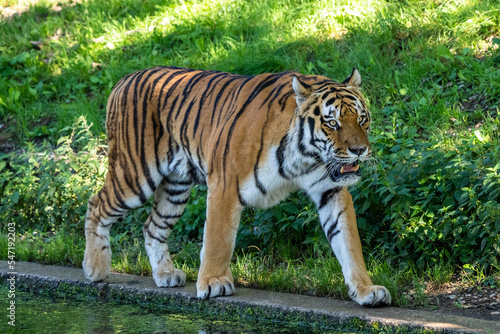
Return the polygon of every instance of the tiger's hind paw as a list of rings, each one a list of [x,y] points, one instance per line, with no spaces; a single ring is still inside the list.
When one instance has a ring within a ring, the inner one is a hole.
[[[158,287],[177,287],[184,286],[186,281],[186,277],[185,273],[181,270],[177,269],[168,270],[160,271],[157,273],[153,274],[154,281]]]
[[[209,297],[226,296],[232,295],[235,290],[234,283],[226,276],[217,278],[213,278],[206,280],[199,279],[197,283],[197,297],[201,299],[205,299]],[[203,281],[209,281],[205,283]]]

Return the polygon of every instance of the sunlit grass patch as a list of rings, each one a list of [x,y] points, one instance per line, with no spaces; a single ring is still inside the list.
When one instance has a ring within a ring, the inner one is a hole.
[[[210,69],[247,74],[293,70],[308,74],[322,74],[336,80],[344,79],[355,66],[360,70],[373,118],[371,137],[375,158],[363,167],[364,180],[352,189],[367,266],[375,284],[387,285],[397,305],[426,305],[429,291],[449,282],[453,273],[461,272],[467,283],[481,285],[498,272],[500,249],[500,125],[499,114],[500,92],[500,3],[496,1],[353,1],[211,0],[189,1],[138,0],[24,1],[4,0],[0,5],[20,12],[0,21],[0,150],[0,219],[17,223],[20,259],[79,266],[83,255],[83,222],[88,198],[102,186],[107,164],[104,128],[106,99],[116,81],[134,70],[160,65]],[[239,285],[314,295],[345,296],[341,272],[318,223],[315,206],[300,193],[268,211],[246,209],[242,219],[233,266],[235,277]],[[197,186],[185,214],[174,228],[173,259],[187,274],[188,280],[195,281],[199,264],[199,245],[204,223],[206,189]],[[151,270],[141,242],[143,226],[149,211],[148,205],[130,213],[125,221],[112,227],[114,271],[147,275]]]
[[[236,286],[322,297],[349,299],[345,285],[340,264],[332,255],[312,256],[309,252],[296,259],[272,258],[254,250],[246,252],[237,251],[233,257],[231,268]],[[422,271],[409,261],[399,268],[395,268],[377,258],[367,257],[367,267],[374,284],[386,286],[392,294],[393,305],[430,307],[433,294],[436,288],[452,281],[453,268],[445,265],[437,265]],[[16,244],[16,260],[37,262],[48,264],[82,266],[85,241],[83,237],[62,232],[48,235],[35,233],[22,235]],[[141,240],[133,240],[122,241],[115,239],[111,241],[113,254],[112,261],[112,272],[147,276],[151,276],[151,268]],[[188,282],[196,282],[200,262],[199,257],[200,245],[192,242],[184,246],[180,252],[172,255],[175,266],[185,272]],[[464,278],[466,287],[470,282],[479,288],[491,286],[500,283],[498,274],[488,275],[483,268],[473,268],[469,266],[463,269],[467,272]],[[0,233],[0,259],[7,259],[7,236]]]
[[[26,13],[0,25],[0,33],[5,37],[0,44],[4,59],[17,71],[7,73],[0,105],[12,118],[17,139],[50,136],[56,134],[30,129],[47,125],[37,123],[40,118],[49,120],[49,130],[53,125],[57,130],[68,125],[79,115],[89,113],[83,109],[89,99],[99,101],[91,110],[91,120],[103,119],[105,98],[114,84],[124,75],[134,70],[156,65],[173,65],[241,72],[254,74],[266,71],[299,70],[303,72],[325,74],[335,79],[343,78],[353,66],[359,67],[365,79],[368,96],[376,110],[388,102],[395,103],[402,100],[423,110],[409,118],[426,116],[436,120],[435,113],[426,111],[426,103],[445,111],[461,102],[454,97],[469,99],[468,91],[453,91],[455,86],[445,86],[451,82],[440,83],[438,79],[455,76],[463,81],[463,85],[494,79],[494,72],[484,73],[487,64],[473,60],[477,54],[487,58],[495,51],[495,33],[498,29],[498,12],[492,3],[475,1],[441,4],[425,1],[416,1],[402,5],[391,1],[310,1],[295,3],[272,0],[251,3],[243,1],[125,1],[106,1],[59,2],[61,10],[51,10],[55,2],[40,1]],[[67,108],[75,110],[63,120],[54,124],[58,114]],[[50,102],[56,103],[31,117],[33,111]],[[95,122],[95,132],[103,131],[102,125]],[[12,79],[18,84],[6,86]],[[453,105],[439,105],[446,100]],[[424,119],[426,127],[434,124]],[[485,86],[498,90],[485,82]]]
[[[112,247],[113,256],[112,259],[112,272],[131,274],[146,276],[151,276],[152,274],[150,263],[145,251],[144,247],[140,244],[138,240],[134,240],[133,243],[126,244],[121,247]]]
[[[15,261],[24,261],[37,262],[45,264],[62,265],[64,266],[69,265],[79,267],[83,260],[83,255],[82,251],[85,241],[79,236],[73,234],[59,233],[42,233],[34,231],[30,233],[17,234],[14,251],[15,255]],[[7,250],[8,236],[0,232],[0,246],[2,246],[0,253],[0,258],[5,260],[9,259]]]

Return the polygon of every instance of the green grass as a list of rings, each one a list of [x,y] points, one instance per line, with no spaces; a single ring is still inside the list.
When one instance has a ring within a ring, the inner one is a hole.
[[[1,114],[9,126],[8,135],[19,143],[38,137],[56,137],[57,130],[72,124],[81,114],[94,124],[93,133],[102,133],[106,98],[114,84],[123,76],[132,71],[156,65],[171,65],[213,69],[249,74],[271,71],[298,70],[304,73],[320,73],[337,80],[346,77],[354,65],[363,74],[365,91],[375,112],[375,129],[381,128],[385,121],[378,112],[389,106],[404,106],[398,122],[413,122],[424,136],[445,140],[450,147],[460,138],[448,138],[450,129],[461,136],[468,134],[468,127],[488,119],[488,113],[495,115],[498,105],[498,71],[493,71],[494,37],[498,37],[499,18],[498,1],[469,1],[440,3],[436,1],[286,1],[270,0],[258,2],[236,1],[110,1],[59,2],[61,10],[53,11],[51,1],[35,2],[29,11],[0,23],[1,70],[4,78],[1,82]],[[32,41],[42,42],[40,49],[33,47]]]
[[[340,265],[336,259],[331,255],[317,257],[307,253],[300,259],[293,260],[265,255],[261,252],[247,252],[239,250],[234,254],[231,266],[236,286],[314,296],[325,296],[345,299],[349,299],[345,286]],[[450,281],[454,268],[449,266],[435,266],[423,271],[411,265],[396,270],[377,258],[367,257],[367,265],[370,276],[375,284],[386,286],[391,293],[394,306],[429,306],[429,292]],[[16,241],[16,260],[39,262],[46,264],[81,266],[85,244],[84,237],[62,233],[50,234],[26,233]],[[151,268],[142,241],[112,239],[112,272],[151,276]],[[197,243],[188,243],[179,253],[173,254],[174,264],[185,272],[188,282],[196,282],[201,245]],[[462,273],[462,282],[467,286],[490,286],[500,284],[500,275],[487,275],[483,268],[470,268]],[[0,259],[7,259],[7,236],[0,233]],[[412,300],[406,294],[412,291]]]
[[[479,285],[499,275],[500,261],[500,50],[500,1],[397,1],[267,0],[261,1],[225,0],[185,1],[89,0],[80,2],[37,0],[23,13],[0,20],[0,152],[0,221],[16,222],[19,260],[80,266],[83,254],[83,219],[88,198],[102,186],[107,164],[104,124],[106,100],[115,82],[130,72],[160,64],[252,74],[290,70],[324,75],[342,81],[356,66],[363,78],[363,88],[373,114],[371,140],[376,157],[365,168],[363,182],[352,188],[359,228],[370,273],[376,282],[387,286],[399,306],[409,303],[403,293],[413,289],[417,304],[426,304],[425,287],[450,281],[452,273],[462,272],[464,279]],[[313,204],[299,193],[268,211],[247,209],[242,218],[233,268],[238,284],[266,289],[323,295],[345,296],[340,270],[321,230]],[[190,281],[196,278],[199,242],[205,218],[205,189],[195,188],[186,212],[174,229],[172,249]],[[112,230],[115,271],[140,274],[151,273],[142,244],[142,225],[148,214],[149,206],[134,211]],[[0,1],[0,7],[16,5],[19,1]]]
[[[68,265],[80,267],[83,260],[83,254],[82,250],[85,246],[85,240],[79,236],[64,233],[50,234],[34,232],[32,233],[26,233],[18,236],[13,251],[15,254],[15,260],[20,261],[24,261],[39,262],[44,264],[61,265]],[[2,247],[0,251],[0,258],[4,260],[8,259],[8,249],[7,245],[8,241],[7,235],[0,233],[0,244]]]

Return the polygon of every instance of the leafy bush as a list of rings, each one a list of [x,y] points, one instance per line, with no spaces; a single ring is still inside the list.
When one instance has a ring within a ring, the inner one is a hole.
[[[103,150],[102,138],[92,138],[86,120],[82,116],[73,129],[66,128],[61,131],[68,134],[58,139],[58,145],[54,150],[47,142],[38,147],[30,143],[25,150],[8,155],[3,155],[0,164],[0,191],[3,195],[0,201],[0,220],[5,221],[15,221],[18,231],[36,230],[44,232],[55,231],[62,227],[77,231],[83,235],[82,217],[86,214],[86,203],[90,195],[98,189],[106,172],[107,157],[96,153]]]
[[[498,133],[500,121],[491,119],[492,137],[483,137],[480,131],[475,131],[468,140],[464,140],[457,146],[448,147],[441,142],[436,141],[422,142],[408,135],[409,129],[405,127],[393,133],[385,131],[375,138],[374,150],[378,155],[379,165],[372,169],[372,177],[367,177],[353,191],[357,212],[361,217],[358,222],[361,233],[371,245],[379,244],[378,248],[388,255],[411,258],[421,267],[431,263],[447,263],[493,265],[498,266],[500,258],[500,202],[500,149],[498,141]]]

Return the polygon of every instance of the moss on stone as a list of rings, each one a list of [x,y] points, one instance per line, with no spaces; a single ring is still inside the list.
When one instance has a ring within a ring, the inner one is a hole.
[[[38,277],[34,275],[18,275],[16,288],[22,291],[59,298],[70,298],[78,300],[101,300],[135,305],[152,308],[163,308],[167,311],[178,312],[197,312],[227,318],[241,318],[282,323],[293,326],[315,329],[329,329],[369,333],[406,334],[430,334],[435,332],[430,330],[405,327],[387,326],[376,323],[369,323],[359,318],[354,317],[348,318],[343,318],[311,311],[307,312],[276,307],[266,306],[253,307],[242,305],[235,301],[207,300],[200,300],[196,297],[178,293],[174,293],[166,295],[153,290],[142,289],[120,286],[116,284],[83,282],[76,280],[58,280],[45,277]],[[6,285],[6,281],[2,280],[0,285]]]

